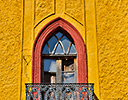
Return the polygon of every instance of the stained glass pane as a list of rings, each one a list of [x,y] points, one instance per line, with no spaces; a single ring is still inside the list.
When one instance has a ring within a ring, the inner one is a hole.
[[[52,36],[48,42],[51,52],[53,51],[54,47],[58,40],[57,39],[54,35],[53,38]]]
[[[56,48],[55,53],[56,54],[64,54],[64,53],[60,44],[61,43],[59,43]]]
[[[55,35],[59,38],[60,40],[60,38],[63,34],[60,32],[59,32]]]
[[[69,51],[69,54],[76,54],[76,49],[74,44],[72,44]]]
[[[69,39],[65,36],[61,39],[61,40],[64,47],[66,53],[67,53],[70,42],[71,43]]]
[[[47,44],[46,43],[42,51],[43,54],[49,54],[49,52]]]
[[[56,72],[56,60],[54,59],[44,59],[44,71],[52,72]]]
[[[62,75],[62,83],[75,83],[75,76],[74,72],[70,73],[66,72],[63,72]]]

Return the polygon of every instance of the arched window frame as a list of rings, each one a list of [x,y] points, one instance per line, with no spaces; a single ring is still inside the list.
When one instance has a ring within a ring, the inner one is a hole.
[[[61,29],[67,32],[72,38],[76,47],[77,53],[77,60],[78,64],[77,62],[78,72],[77,70],[78,74],[78,82],[81,83],[87,83],[87,69],[86,50],[84,42],[80,34],[76,28],[68,22],[65,20],[59,17],[51,21],[43,27],[39,33],[38,34],[35,40],[33,47],[32,64],[32,83],[40,83],[41,81],[41,56],[42,48],[45,43],[45,40],[48,39],[49,36],[54,32],[59,29]]]

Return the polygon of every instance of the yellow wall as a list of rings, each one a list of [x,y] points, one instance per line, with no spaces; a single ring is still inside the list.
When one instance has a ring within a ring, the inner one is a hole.
[[[127,64],[128,56],[127,58],[128,37],[127,32],[128,34],[128,1],[126,0],[65,0],[6,0],[2,1],[0,1],[1,6],[0,11],[1,18],[0,16],[0,54],[1,52],[0,59],[0,100],[25,100],[25,83],[30,83],[32,75],[32,49],[34,41],[38,33],[43,26],[53,19],[57,17],[61,17],[71,23],[81,34],[85,43],[87,51],[88,75],[88,83],[94,83],[94,90],[96,97],[102,100],[109,100],[107,99],[114,100],[123,99],[123,100],[128,98],[128,80],[127,75],[128,73],[127,68]]]
[[[98,52],[98,56],[99,74],[100,94],[101,99],[104,100],[127,100],[128,98],[128,1],[126,0],[96,0],[96,10],[97,30],[97,34]]]
[[[21,60],[21,25],[22,5],[21,7],[22,3],[21,0],[16,0],[18,1],[12,0],[0,0],[0,100],[18,100],[20,97],[20,80],[21,82],[20,76]]]

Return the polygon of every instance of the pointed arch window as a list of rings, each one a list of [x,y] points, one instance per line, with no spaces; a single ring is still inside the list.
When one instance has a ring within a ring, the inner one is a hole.
[[[58,68],[57,70],[58,67],[54,68],[55,67],[48,67],[48,65],[54,65],[59,66],[59,64],[62,66],[67,66],[74,64],[74,66],[77,66],[77,74],[75,74],[73,74],[79,76],[74,80],[80,83],[86,83],[87,81],[87,73],[86,54],[86,47],[82,37],[78,30],[70,23],[67,21],[59,17],[58,17],[47,23],[39,32],[35,40],[33,45],[32,64],[32,82],[35,83],[40,83],[44,81],[44,73],[47,72],[48,74],[53,71],[53,73],[56,73],[56,76],[60,75],[60,73],[57,72]],[[62,74],[64,70],[64,68],[62,67],[61,74]],[[66,64],[67,61],[71,62],[68,65],[68,63]],[[72,67],[71,66],[71,69],[69,68],[71,71]],[[76,69],[75,71],[74,73],[76,72]],[[77,60],[77,65],[76,63]],[[47,67],[44,66],[46,65]],[[62,75],[60,76],[62,77]],[[62,79],[64,78],[60,78]],[[47,62],[49,63],[46,63]]]
[[[73,83],[77,81],[76,65],[76,59],[77,55],[76,48],[75,46],[72,38],[64,32],[60,30],[55,32],[46,40],[46,41],[43,47],[42,52],[42,82],[47,82],[56,83],[54,82],[61,83]]]

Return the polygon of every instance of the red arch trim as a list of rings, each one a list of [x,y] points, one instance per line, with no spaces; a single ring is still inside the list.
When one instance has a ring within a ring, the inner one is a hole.
[[[33,47],[32,64],[32,82],[35,83],[40,83],[41,81],[41,55],[42,47],[45,42],[46,39],[55,31],[59,29],[62,29],[69,33],[69,35],[73,38],[75,46],[76,46],[77,53],[78,65],[78,82],[81,83],[87,83],[87,71],[86,54],[86,50],[84,42],[80,34],[75,27],[65,20],[59,17],[51,21],[42,28],[38,34],[35,40]]]

